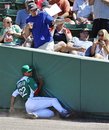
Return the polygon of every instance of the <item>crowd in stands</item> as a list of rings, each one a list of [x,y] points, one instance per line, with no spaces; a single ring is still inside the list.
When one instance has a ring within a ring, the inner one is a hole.
[[[31,47],[45,50],[50,51],[54,51],[58,52],[69,53],[73,55],[88,56],[97,58],[102,59],[108,59],[109,51],[109,14],[108,16],[109,8],[109,1],[105,0],[24,0],[24,8],[18,10],[16,17],[15,24],[13,24],[14,22],[11,17],[5,17],[3,20],[3,27],[0,32],[0,40],[1,44],[6,45],[19,45],[25,47]],[[83,28],[79,31],[78,32],[79,36],[74,36],[73,30],[68,29],[65,25],[66,23],[72,25],[78,25]],[[55,4],[57,4],[61,11],[56,14],[55,13],[52,17],[47,11],[47,9],[49,9]],[[87,25],[92,24],[92,30],[89,29],[84,26],[84,29],[82,25]],[[93,37],[90,37],[90,33],[91,35]]]

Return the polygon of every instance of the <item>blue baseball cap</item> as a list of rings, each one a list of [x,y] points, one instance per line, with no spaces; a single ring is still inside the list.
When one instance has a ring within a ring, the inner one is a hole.
[[[34,10],[38,9],[37,5],[34,3],[29,3],[28,6],[28,10]]]

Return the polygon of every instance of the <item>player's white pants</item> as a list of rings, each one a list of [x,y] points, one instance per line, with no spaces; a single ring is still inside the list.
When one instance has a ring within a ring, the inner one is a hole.
[[[31,114],[38,115],[38,117],[45,118],[49,118],[53,116],[54,116],[54,112],[48,109],[48,107],[54,107],[59,113],[64,112],[68,111],[67,110],[63,108],[59,102],[56,98],[42,97],[32,97],[34,98],[29,98],[25,104],[26,110],[28,114]]]

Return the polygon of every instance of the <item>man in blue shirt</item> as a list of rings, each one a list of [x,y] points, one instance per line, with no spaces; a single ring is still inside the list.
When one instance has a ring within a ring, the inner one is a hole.
[[[25,34],[25,37],[28,37],[31,33],[31,31],[33,36],[34,42],[34,48],[38,48],[50,51],[53,51],[54,49],[54,43],[53,38],[50,31],[50,26],[54,25],[55,24],[59,24],[64,22],[68,20],[69,19],[55,19],[45,12],[43,11],[39,11],[35,3],[30,3],[29,5],[28,3],[28,8],[30,12],[31,15],[27,18],[26,23],[25,32],[24,30]]]
[[[30,3],[32,4],[28,4],[28,8],[29,10],[31,15],[27,18],[26,22],[27,24],[25,28],[26,36],[27,38],[30,34],[31,31],[33,36],[34,42],[34,48],[39,48],[51,51],[53,51],[54,47],[54,44],[53,39],[50,32],[49,28],[50,24],[51,26],[54,19],[52,18],[54,17],[52,17],[45,12],[41,11],[38,11],[38,9],[35,3]]]

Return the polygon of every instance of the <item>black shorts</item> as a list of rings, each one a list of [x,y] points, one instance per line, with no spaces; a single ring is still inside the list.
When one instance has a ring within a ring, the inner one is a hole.
[[[92,36],[95,37],[96,37],[99,30],[102,29],[106,29],[109,33],[109,19],[104,19],[98,18],[100,19],[95,19],[93,23],[92,32]]]

